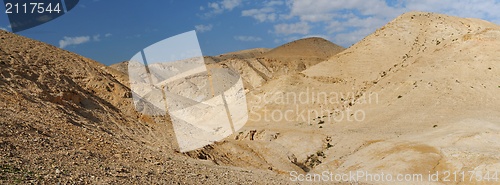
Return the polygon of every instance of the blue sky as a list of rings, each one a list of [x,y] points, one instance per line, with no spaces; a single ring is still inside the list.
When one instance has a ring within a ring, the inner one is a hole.
[[[307,0],[266,0],[262,1],[242,0],[211,0],[207,1],[191,0],[150,0],[146,1],[132,0],[81,0],[79,4],[70,12],[52,21],[37,27],[17,33],[18,34],[48,43],[93,59],[108,65],[129,59],[140,50],[158,41],[196,29],[203,55],[216,55],[228,52],[259,47],[272,48],[293,40],[311,36],[320,36],[342,46],[347,47],[355,43],[404,12],[415,10],[435,12],[464,17],[480,18],[500,24],[500,2],[495,0]],[[9,30],[9,23],[3,5],[1,8],[0,29]]]

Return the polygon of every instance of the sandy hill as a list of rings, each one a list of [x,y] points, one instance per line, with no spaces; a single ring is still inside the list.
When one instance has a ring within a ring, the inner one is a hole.
[[[217,64],[227,66],[235,70],[241,74],[245,82],[245,87],[250,90],[260,87],[271,79],[275,79],[285,75],[291,75],[300,72],[341,52],[345,49],[321,38],[306,38],[290,42],[278,47],[251,58],[242,57],[236,58],[231,58],[219,61]],[[242,53],[246,53],[249,51],[245,51]]]
[[[232,59],[237,59],[242,60],[246,59],[255,58],[270,50],[271,49],[263,48],[253,48],[255,49],[251,49],[238,51],[222,54],[217,56],[206,56],[204,57],[205,63],[210,64],[217,63],[225,60]],[[128,72],[128,61],[125,61],[110,65],[110,67],[119,71],[125,74],[129,73]]]
[[[190,184],[203,183],[214,184],[235,182],[248,183],[279,183],[285,179],[273,173],[256,170],[217,166],[210,162],[203,162],[188,158],[181,154],[174,152],[171,142],[171,132],[168,128],[168,117],[151,117],[137,113],[131,104],[131,97],[127,82],[128,78],[118,71],[91,60],[46,44],[0,30],[0,183],[5,184],[19,183],[78,184],[155,184],[186,183]]]
[[[424,12],[410,12],[399,17],[378,30],[344,52],[303,72],[307,77],[336,84],[335,88],[339,91],[354,91],[367,94],[374,93],[378,94],[378,101],[370,103],[354,103],[350,108],[354,110],[364,110],[367,120],[360,124],[348,126],[352,130],[358,130],[359,136],[365,142],[369,141],[374,143],[364,143],[360,149],[345,160],[339,170],[363,169],[368,170],[383,170],[401,173],[423,173],[435,170],[461,171],[474,169],[481,171],[500,169],[499,156],[491,151],[499,149],[499,144],[484,144],[500,137],[500,108],[500,100],[498,96],[500,79],[498,44],[500,44],[500,26],[482,20],[461,18]],[[375,159],[382,154],[388,161]],[[330,168],[327,163],[318,169]]]
[[[338,55],[296,74],[280,76],[248,94],[249,107],[253,108],[250,120],[245,129],[226,142],[203,152],[218,161],[241,166],[256,164],[284,171],[296,170],[298,166],[305,171],[320,173],[324,170],[346,172],[359,170],[377,173],[423,174],[425,178],[428,173],[475,170],[484,172],[500,170],[499,156],[496,152],[500,147],[496,141],[500,139],[500,97],[500,73],[499,62],[500,26],[485,21],[423,12],[411,12],[402,15]],[[253,154],[243,157],[235,155],[246,152]]]
[[[267,52],[262,55],[264,57],[271,58],[294,57],[305,57],[318,58],[322,60],[325,60],[331,57],[344,50],[344,48],[322,38],[315,37],[307,38],[296,40],[273,49]]]
[[[251,90],[261,86],[271,79],[284,75],[291,75],[302,71],[313,65],[328,59],[330,57],[343,51],[343,48],[321,38],[313,38],[302,39],[285,44],[274,49],[258,48],[233,52],[214,56],[205,56],[204,59],[206,64],[213,67],[227,67],[236,71],[240,74],[244,81],[245,89]],[[125,74],[129,73],[127,70],[128,62],[125,61],[109,66]]]
[[[272,49],[264,48],[253,48],[255,49],[251,49],[238,51],[222,54],[217,56],[207,56],[205,59],[207,63],[215,62],[219,62],[230,59],[242,59],[240,60],[246,59],[255,58],[271,50]]]
[[[290,75],[304,70],[337,54],[345,50],[346,49],[322,38],[314,37],[297,40],[287,43],[262,54],[262,55],[256,59],[273,74],[272,78],[284,75]]]

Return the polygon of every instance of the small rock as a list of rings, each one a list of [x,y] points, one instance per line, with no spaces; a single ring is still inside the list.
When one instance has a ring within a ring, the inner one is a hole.
[[[57,169],[56,169],[55,173],[58,174],[62,173],[61,172],[61,170]]]

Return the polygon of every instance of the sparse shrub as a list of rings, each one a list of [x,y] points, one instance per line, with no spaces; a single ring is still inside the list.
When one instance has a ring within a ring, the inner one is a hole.
[[[334,146],[329,143],[328,142],[326,147],[327,149],[332,147]]]
[[[308,167],[313,168],[318,165],[322,163],[319,159],[317,155],[313,154],[309,156],[308,157],[305,163]]]
[[[324,156],[324,153],[321,151],[317,151],[316,155],[322,157]]]

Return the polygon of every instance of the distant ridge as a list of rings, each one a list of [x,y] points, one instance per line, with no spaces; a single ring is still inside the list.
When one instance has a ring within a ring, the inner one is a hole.
[[[245,50],[237,51],[226,53],[220,55],[214,56],[207,56],[205,59],[209,58],[210,59],[216,62],[219,62],[224,60],[233,59],[248,59],[257,57],[262,55],[262,54],[267,52],[271,50],[272,49],[266,48],[255,48],[253,49],[249,49]]]
[[[323,59],[327,59],[332,56],[337,54],[346,49],[322,38],[316,37],[307,38],[301,39],[287,43],[278,47],[267,52],[261,56],[269,58],[288,57],[310,57]]]
[[[238,51],[223,54],[215,56],[205,56],[204,58],[206,65],[225,66],[239,72],[242,76],[247,89],[252,89],[260,86],[270,79],[278,77],[284,74],[291,74],[300,72],[345,50],[346,49],[322,38],[314,37],[310,37],[290,42],[273,49],[263,48],[257,48]],[[125,61],[109,66],[127,75],[128,61]]]

